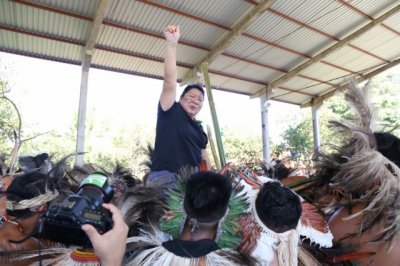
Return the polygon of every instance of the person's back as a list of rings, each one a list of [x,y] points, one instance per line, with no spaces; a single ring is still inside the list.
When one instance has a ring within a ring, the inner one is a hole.
[[[356,259],[357,265],[364,266],[379,266],[383,265],[388,266],[396,266],[400,265],[400,239],[394,242],[393,247],[389,250],[389,242],[381,240],[377,241],[383,233],[386,226],[384,220],[382,220],[377,224],[362,234],[358,234],[361,230],[361,223],[364,217],[360,216],[348,220],[344,220],[351,215],[364,209],[367,206],[360,204],[355,204],[352,208],[352,213],[346,208],[342,208],[333,215],[329,221],[329,225],[334,237],[334,244],[340,244],[344,246],[357,247],[354,253],[370,253],[368,256]]]
[[[399,237],[394,243],[393,246],[389,251],[389,243],[384,241],[377,243],[372,242],[383,233],[385,226],[384,222],[381,222],[363,234],[357,239],[351,240],[361,244],[360,251],[372,252],[377,253],[371,257],[372,258],[360,260],[360,265],[381,265],[400,265],[400,248],[400,241]],[[378,151],[400,168],[400,139],[396,136],[387,132],[375,132],[374,135],[377,141]],[[357,212],[362,208],[362,204],[353,206],[353,211]],[[359,221],[355,220],[356,225],[355,230],[359,230]],[[346,228],[352,228],[346,225]]]
[[[260,261],[262,265],[297,265],[297,255],[299,236],[298,232],[296,231],[302,211],[299,197],[289,189],[276,181],[265,182],[259,190],[255,199],[251,199],[251,220],[260,233],[257,238],[257,243],[250,249],[244,250],[244,252],[249,253],[254,256]],[[246,223],[241,225],[246,228]]]
[[[165,265],[217,265],[250,265],[250,261],[243,262],[243,258],[234,249],[240,244],[241,236],[234,219],[236,212],[240,213],[246,209],[244,198],[231,200],[232,186],[229,178],[213,172],[198,172],[191,175],[189,179],[177,185],[177,190],[170,192],[168,200],[168,210],[161,220],[160,225],[161,231],[157,234],[165,238],[158,240],[162,243],[153,242],[155,237],[144,236],[136,238],[137,241],[148,242],[156,247],[146,249],[135,254],[135,258],[131,259],[128,265],[153,265],[159,262]]]
[[[358,119],[350,121],[334,121],[333,125],[343,134],[343,143],[333,152],[319,156],[321,161],[316,164],[318,166],[316,177],[320,176],[329,180],[329,187],[335,196],[331,209],[335,211],[329,220],[329,224],[334,237],[335,248],[343,245],[353,250],[349,254],[345,254],[339,258],[358,262],[362,265],[400,265],[400,256],[396,250],[400,247],[398,237],[400,230],[399,218],[400,202],[399,180],[400,172],[400,139],[388,132],[373,132],[371,128],[371,112],[366,95],[354,83],[350,83],[349,88],[346,92],[345,97],[351,107],[355,108]]]
[[[386,214],[379,218],[377,223],[368,228],[365,232],[362,227],[369,218],[369,217],[362,215],[351,217],[353,215],[361,212],[369,206],[370,202],[363,203],[354,203],[348,207],[342,207],[333,214],[329,221],[330,227],[334,236],[334,243],[357,248],[355,252],[365,252],[372,253],[364,258],[355,259],[360,266],[367,265],[375,266],[386,265],[391,266],[400,265],[400,253],[398,251],[400,247],[400,238],[396,237],[391,241],[385,241],[382,237],[391,225]],[[400,167],[400,139],[391,133],[385,132],[374,132],[375,141],[377,146],[376,150],[386,158],[391,161],[394,165],[385,164],[383,168],[388,168],[390,173],[395,173],[395,166]],[[386,188],[386,193],[400,193],[397,178],[396,181]],[[399,206],[394,205],[389,207],[395,211],[399,211]],[[389,249],[390,245],[394,246]],[[368,171],[368,168],[363,169]],[[375,177],[380,179],[381,177]]]

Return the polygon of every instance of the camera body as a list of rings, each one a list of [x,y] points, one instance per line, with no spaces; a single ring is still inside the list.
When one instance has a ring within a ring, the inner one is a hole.
[[[90,247],[91,243],[88,237],[81,229],[81,225],[86,224],[92,224],[101,235],[111,229],[113,225],[112,217],[110,212],[101,205],[110,202],[113,196],[113,191],[112,187],[108,185],[107,178],[104,174],[98,173],[93,173],[86,177],[80,185],[78,193],[69,196],[59,205],[51,206],[42,219],[42,233],[47,239],[69,245],[75,245],[85,247]]]

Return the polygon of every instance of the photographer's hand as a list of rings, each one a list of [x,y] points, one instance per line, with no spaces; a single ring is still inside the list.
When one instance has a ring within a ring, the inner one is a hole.
[[[92,244],[95,253],[101,261],[101,265],[108,266],[112,266],[121,265],[125,251],[126,247],[126,242],[128,231],[128,226],[124,221],[120,211],[117,207],[111,204],[104,204],[102,205],[112,213],[112,217],[114,224],[112,229],[101,236],[97,231],[92,225],[88,224],[82,225],[82,229],[88,236]]]

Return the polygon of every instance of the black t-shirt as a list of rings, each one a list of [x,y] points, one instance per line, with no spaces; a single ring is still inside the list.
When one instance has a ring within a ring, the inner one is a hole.
[[[200,123],[195,121],[188,115],[179,102],[175,102],[169,110],[163,111],[160,104],[158,104],[158,113],[156,129],[156,136],[153,156],[152,157],[152,171],[159,171],[166,170],[177,173],[183,166],[195,166],[199,167],[202,159],[201,150],[206,148],[208,141],[207,137]]]
[[[174,239],[169,241],[163,242],[162,245],[165,249],[177,256],[181,257],[192,258],[197,258],[208,255],[210,253],[220,249],[217,244],[214,240],[207,239],[203,239],[195,241]]]

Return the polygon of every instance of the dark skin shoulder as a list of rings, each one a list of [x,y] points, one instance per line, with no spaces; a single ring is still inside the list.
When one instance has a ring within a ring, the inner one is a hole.
[[[363,216],[359,216],[349,220],[344,220],[344,218],[348,217],[352,214],[362,210],[365,206],[356,203],[351,210],[344,208],[340,208],[333,214],[328,223],[331,231],[334,237],[334,244],[342,243],[343,245],[355,247],[359,247],[357,251],[360,252],[371,252],[376,254],[358,261],[360,266],[368,265],[369,266],[379,266],[383,265],[392,266],[396,266],[400,265],[400,243],[399,238],[395,243],[392,249],[387,254],[388,246],[388,242],[382,241],[375,241],[383,232],[385,225],[384,221],[374,226],[374,227],[360,235],[357,235],[353,237],[347,237],[360,231],[360,223]]]

